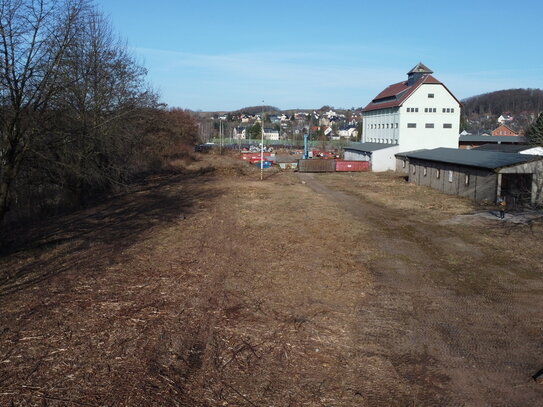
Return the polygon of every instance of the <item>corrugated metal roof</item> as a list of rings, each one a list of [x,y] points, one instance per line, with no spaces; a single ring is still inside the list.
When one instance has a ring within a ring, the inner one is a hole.
[[[498,143],[504,143],[502,142],[511,143],[527,143],[528,140],[524,137],[520,136],[479,136],[470,135],[466,136],[460,136],[459,139],[460,142],[475,142]]]
[[[520,164],[537,160],[542,160],[543,157],[523,154],[498,152],[492,151],[483,151],[475,149],[469,150],[446,148],[437,148],[430,150],[425,150],[396,154],[400,157],[406,157],[410,159],[416,159],[447,163],[487,169],[496,169]]]
[[[533,146],[528,145],[510,144],[497,144],[491,143],[493,144],[485,144],[474,148],[475,150],[482,151],[495,151],[513,153],[518,153],[525,150],[531,149]]]
[[[344,150],[353,150],[357,151],[370,152],[398,146],[397,144],[393,144],[377,143],[365,142],[367,143],[355,143],[351,144],[348,146],[344,147]]]

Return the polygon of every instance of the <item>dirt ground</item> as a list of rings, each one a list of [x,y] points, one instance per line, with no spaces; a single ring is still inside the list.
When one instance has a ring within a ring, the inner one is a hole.
[[[538,405],[543,398],[543,387],[530,377],[543,367],[542,267],[541,262],[543,222],[535,215],[525,222],[500,221],[468,201],[409,184],[393,174],[302,174],[270,170],[261,183],[258,171],[228,157],[205,156],[182,171],[155,176],[96,207],[39,222],[31,228],[12,231],[0,265],[0,406],[511,406]]]

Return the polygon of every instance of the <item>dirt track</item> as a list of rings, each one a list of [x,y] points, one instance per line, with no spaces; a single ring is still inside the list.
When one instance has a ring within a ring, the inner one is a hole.
[[[446,223],[456,215],[436,208],[439,194],[428,197],[429,209],[407,209],[391,198],[389,203],[374,197],[388,194],[369,174],[317,175],[278,173],[259,183],[255,173],[226,161],[214,174],[197,168],[181,175],[164,176],[96,208],[40,224],[28,235],[32,242],[1,258],[2,273],[0,324],[0,405],[97,406],[163,405],[168,406],[373,406],[450,405],[483,406],[537,405],[543,396],[543,388],[529,377],[543,367],[541,295],[543,290],[540,263],[529,258],[541,250],[538,242],[519,255],[518,248],[541,235],[541,226],[500,229],[493,220],[480,220],[474,224]],[[357,183],[371,183],[371,187],[357,188]]]

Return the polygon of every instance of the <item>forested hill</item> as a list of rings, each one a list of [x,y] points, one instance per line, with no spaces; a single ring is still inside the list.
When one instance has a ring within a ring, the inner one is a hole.
[[[507,89],[474,96],[461,100],[464,105],[463,110],[465,116],[469,117],[473,115],[479,115],[483,114],[488,115],[498,116],[504,113],[508,113],[514,115],[521,113],[538,113],[543,111],[543,90],[539,89]]]
[[[238,114],[259,114],[264,111],[267,112],[279,112],[279,108],[272,106],[265,106],[259,105],[261,106],[255,106],[245,107],[231,113]]]

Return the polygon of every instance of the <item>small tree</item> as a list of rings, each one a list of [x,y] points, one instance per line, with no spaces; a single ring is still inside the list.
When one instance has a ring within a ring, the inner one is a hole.
[[[260,122],[256,122],[253,126],[249,127],[248,132],[250,139],[257,139],[261,138],[261,134],[262,128]]]
[[[543,111],[534,122],[528,129],[525,134],[531,144],[538,145],[543,145]]]

